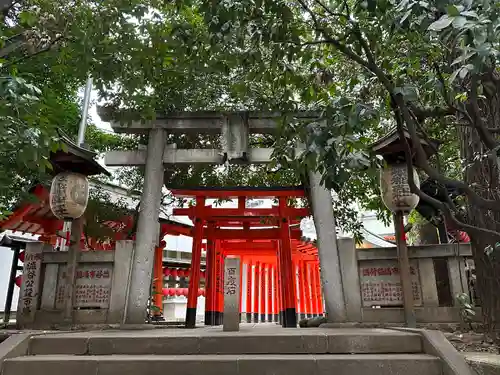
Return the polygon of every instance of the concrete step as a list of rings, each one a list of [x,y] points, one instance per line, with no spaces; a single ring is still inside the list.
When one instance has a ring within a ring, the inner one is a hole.
[[[83,375],[95,374],[102,375],[162,375],[166,373],[178,375],[289,375],[354,375],[358,374],[381,375],[442,375],[442,369],[440,361],[434,357],[422,354],[375,354],[331,355],[209,355],[159,356],[150,355],[132,356],[111,355],[107,356],[66,356],[62,355],[21,357],[5,360],[2,375],[49,375],[60,374]]]
[[[315,354],[388,353],[421,353],[423,349],[420,334],[389,330],[377,329],[330,329],[278,330],[274,332],[256,330],[245,332],[224,332],[213,330],[157,330],[141,332],[125,331],[114,331],[90,332],[37,336],[31,338],[29,353],[35,355],[67,354],[80,355],[111,355],[115,354],[142,355],[152,354],[156,355],[219,354]]]

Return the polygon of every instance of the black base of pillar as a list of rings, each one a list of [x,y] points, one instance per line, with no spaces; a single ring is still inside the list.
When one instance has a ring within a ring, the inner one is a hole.
[[[246,313],[246,322],[248,323],[252,323],[252,313]]]
[[[223,313],[218,311],[217,310],[214,314],[215,319],[215,323],[214,325],[218,326],[223,324]]]
[[[215,321],[215,312],[213,311],[206,311],[205,314],[205,323],[203,324],[210,326],[214,325]]]
[[[187,308],[186,313],[186,320],[185,327],[188,328],[195,328],[196,326],[196,313],[197,309],[195,308]]]
[[[254,323],[258,323],[259,321],[259,313],[253,313],[253,321]]]
[[[267,322],[273,322],[274,317],[273,314],[268,314],[267,317]]]
[[[296,309],[294,308],[287,308],[284,312],[284,318],[285,316],[283,327],[286,328],[296,328],[297,326],[297,318]]]
[[[279,322],[283,327],[285,323],[285,316],[284,311],[280,311],[279,316]]]
[[[260,322],[266,322],[266,314],[260,314]]]
[[[213,325],[215,326],[219,325],[219,312],[215,311],[213,311]]]
[[[275,322],[279,322],[279,314],[274,314],[273,317],[273,321]]]

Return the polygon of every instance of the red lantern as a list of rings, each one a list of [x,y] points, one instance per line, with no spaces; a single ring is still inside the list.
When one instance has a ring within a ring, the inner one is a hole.
[[[177,275],[178,273],[178,277],[185,277],[185,270],[181,269],[179,269]]]
[[[170,274],[170,269],[167,267],[166,266],[163,270],[163,273],[165,277],[168,277]]]
[[[159,247],[163,248],[162,249],[166,247],[166,241],[162,240],[161,242],[160,240]]]
[[[173,278],[176,278],[178,275],[178,270],[176,269],[171,269],[171,273],[170,273]]]
[[[205,297],[206,293],[205,295],[205,289],[201,289],[201,296]]]
[[[16,277],[15,280],[15,285],[18,285],[16,286],[21,287],[22,281],[22,275],[20,275]]]
[[[175,295],[177,296],[181,296],[182,294],[182,292],[180,288],[175,288]]]
[[[182,292],[181,294],[182,296],[186,296],[187,298],[188,293],[188,289],[186,288],[182,288]]]
[[[206,275],[205,271],[201,271],[200,276],[201,278],[205,279],[205,275]]]
[[[168,296],[169,294],[169,289],[167,288],[162,288],[162,292],[163,296]]]
[[[19,254],[19,260],[22,262],[24,262],[25,258],[25,251],[21,251]]]

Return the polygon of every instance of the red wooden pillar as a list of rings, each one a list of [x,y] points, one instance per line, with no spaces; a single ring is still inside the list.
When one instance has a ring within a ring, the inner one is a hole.
[[[202,247],[203,226],[203,222],[200,218],[196,218],[194,232],[192,249],[191,272],[188,289],[188,297],[186,315],[186,328],[195,328],[196,324],[196,316],[198,293],[200,278],[201,255]],[[202,210],[205,203],[205,197],[196,197],[196,204],[197,210]]]
[[[215,325],[215,304],[216,300],[215,289],[215,264],[216,266],[215,257],[215,245],[213,235],[212,236],[215,225],[213,222],[209,222],[207,226],[207,240],[206,263],[205,295],[206,296],[205,305],[205,325]]]
[[[277,241],[277,278],[278,312],[278,322],[283,325],[284,323],[284,288],[282,268],[281,255],[282,250],[281,249],[281,241]]]
[[[239,321],[241,322],[242,315],[243,309],[243,301],[245,297],[245,295],[243,285],[244,262],[245,258],[242,256],[241,255],[240,262],[240,278],[239,282],[240,288],[240,294],[239,299],[240,297],[239,316],[240,320]]]
[[[299,270],[298,261],[294,260],[293,263],[293,274],[294,278],[295,296],[295,301],[297,320],[299,317],[299,311],[300,307],[299,303],[301,299],[300,296]]]
[[[278,277],[278,269],[276,264],[273,268],[273,306],[274,322],[279,322],[280,304],[279,296]]]
[[[215,239],[215,244],[215,267],[216,289],[215,294],[216,298],[215,313],[215,325],[223,325],[223,313],[224,293],[223,280],[224,260],[224,256],[220,244],[220,240]]]
[[[293,269],[291,245],[289,222],[288,217],[282,217],[280,229],[281,229],[281,250],[280,254],[282,271],[282,277],[284,286],[283,290],[284,318],[283,327],[288,328],[295,328],[297,327],[295,281]],[[284,212],[287,205],[286,197],[280,197],[279,203],[280,211]]]
[[[259,300],[260,278],[260,263],[256,262],[254,270],[254,293],[253,310],[254,322],[258,324],[259,318]]]
[[[312,285],[311,275],[311,271],[310,267],[309,262],[304,262],[305,274],[305,287],[306,299],[307,317],[310,318],[313,316],[313,303],[312,290],[311,283]]]
[[[249,323],[253,322],[252,321],[252,285],[253,265],[251,260],[247,264],[247,270],[246,291],[246,321]]]
[[[323,316],[324,311],[323,306],[322,294],[321,285],[321,277],[319,268],[319,264],[315,263],[317,264],[314,264],[314,268],[316,276],[316,285],[315,283],[317,297],[316,302],[316,307],[317,313],[319,316]]]
[[[267,270],[267,321],[272,323],[273,319],[273,268],[272,264],[269,264]]]
[[[261,285],[260,290],[260,321],[265,323],[266,319],[266,300],[267,296],[266,289],[266,270],[267,266],[266,264],[262,264],[260,271],[260,281]]]
[[[165,242],[161,241],[159,246],[155,248],[154,271],[154,295],[153,299],[155,308],[152,314],[156,317],[161,317],[163,310],[163,277],[164,279],[163,270],[163,253],[164,243]]]
[[[303,260],[299,261],[298,277],[299,287],[299,307],[300,319],[305,319],[306,317],[306,307],[307,303],[305,278],[305,263]]]
[[[317,299],[318,301],[317,288],[317,274],[316,265],[313,263],[310,264],[311,280],[311,291],[312,311],[313,317],[315,317],[319,315]]]

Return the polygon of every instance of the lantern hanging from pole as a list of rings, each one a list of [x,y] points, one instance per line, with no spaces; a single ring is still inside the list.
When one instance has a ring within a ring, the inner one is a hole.
[[[89,186],[86,176],[77,173],[69,172],[63,172],[58,174],[53,178],[50,193],[50,206],[52,211],[57,218],[67,221],[81,217],[85,211],[88,202]]]
[[[382,200],[388,209],[394,213],[400,211],[398,212],[408,213],[416,207],[419,201],[419,196],[411,192],[409,184],[408,172],[406,164],[390,164],[381,170],[380,177],[380,183]],[[417,172],[413,168],[413,174],[414,182],[418,188],[420,184]]]

